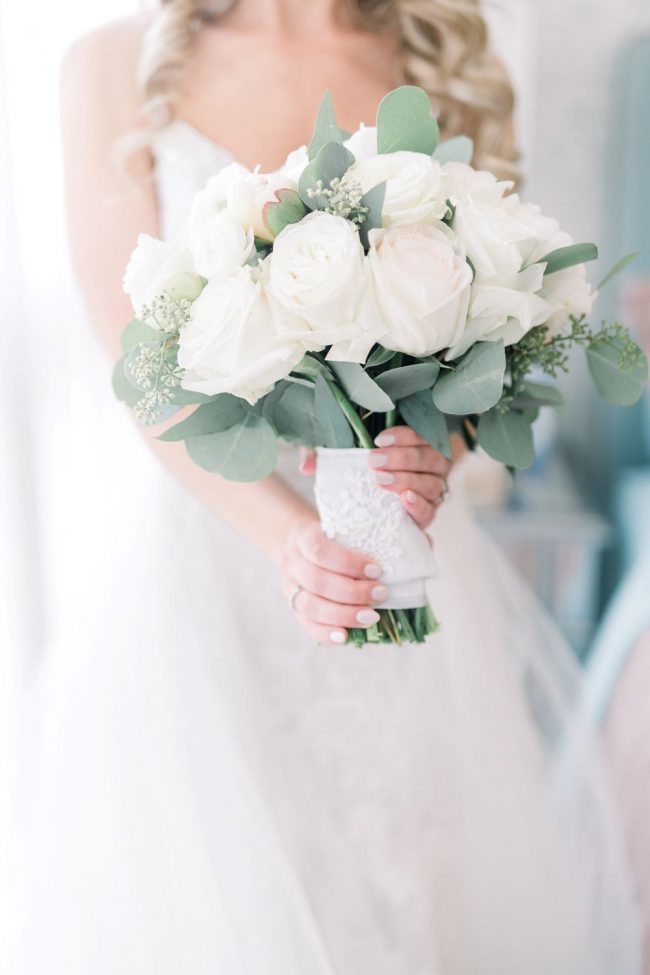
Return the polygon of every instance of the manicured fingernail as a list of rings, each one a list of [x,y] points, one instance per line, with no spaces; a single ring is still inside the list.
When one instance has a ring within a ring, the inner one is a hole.
[[[388,597],[389,591],[387,587],[383,585],[378,585],[373,588],[372,593],[372,598],[373,602],[382,602]]]
[[[418,499],[418,495],[414,492],[409,490],[405,492],[405,497],[407,502],[411,504],[417,503]]]
[[[395,482],[395,477],[392,473],[379,471],[375,474],[375,478],[377,483],[383,485],[389,485]]]
[[[369,466],[372,468],[379,468],[385,466],[388,460],[387,455],[380,453],[372,453],[369,457]]]
[[[341,645],[345,643],[347,638],[345,632],[340,630],[331,631],[330,638],[333,643]]]
[[[384,432],[379,434],[375,439],[376,446],[381,447],[388,447],[394,445],[396,439],[394,435],[389,433]]]
[[[365,576],[370,579],[378,579],[381,575],[383,571],[381,567],[375,564],[369,564],[365,566],[364,571]]]
[[[378,622],[381,616],[374,610],[361,610],[356,617],[357,621],[363,626],[371,626]]]

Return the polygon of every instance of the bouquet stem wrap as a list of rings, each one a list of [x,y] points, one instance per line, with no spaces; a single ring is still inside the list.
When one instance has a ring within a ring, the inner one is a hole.
[[[382,605],[375,608],[381,611],[384,625],[379,631],[386,630],[391,642],[410,641],[413,631],[418,643],[437,628],[427,601],[426,582],[433,575],[434,561],[429,539],[406,512],[398,496],[379,487],[368,461],[371,450],[359,448],[336,449],[318,448],[315,485],[316,501],[322,527],[328,537],[353,550],[365,553],[379,564],[383,570],[381,580],[389,588],[389,597]],[[389,642],[372,638],[378,634],[369,633],[368,642]]]

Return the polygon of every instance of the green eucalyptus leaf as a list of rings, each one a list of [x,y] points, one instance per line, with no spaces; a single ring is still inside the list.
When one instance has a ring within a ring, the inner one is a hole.
[[[291,385],[287,380],[281,380],[277,382],[272,390],[258,401],[253,408],[261,416],[275,429],[274,413],[279,401],[284,393]]]
[[[155,342],[160,344],[163,340],[164,336],[162,332],[149,326],[137,319],[133,319],[122,331],[120,339],[122,351],[124,354],[131,352],[136,346]]]
[[[434,405],[430,390],[422,390],[405,398],[400,401],[400,413],[404,421],[420,436],[424,439],[435,449],[451,460],[452,456],[448,427],[445,415]]]
[[[561,407],[564,403],[564,398],[560,390],[546,383],[541,383],[527,380],[522,383],[513,405],[517,409],[535,408],[545,406]]]
[[[263,208],[262,217],[265,226],[274,238],[288,225],[297,223],[310,212],[296,191],[291,189],[282,189],[275,192],[277,202],[273,201],[266,203]]]
[[[381,387],[394,402],[402,399],[422,390],[432,389],[440,371],[438,363],[418,363],[399,367],[386,371],[375,377],[376,384]]]
[[[494,407],[502,395],[506,365],[506,359],[503,341],[496,342],[479,342],[460,360],[454,369],[443,373],[433,388],[433,399],[437,407],[444,413],[459,415],[480,414]]]
[[[369,237],[369,232],[374,229],[379,229],[382,225],[382,212],[385,200],[386,186],[385,181],[378,184],[365,193],[360,202],[362,206],[367,207],[368,211],[363,222],[359,228],[360,238],[366,252],[370,247]]]
[[[170,390],[173,400],[174,405],[179,406],[205,404],[213,401],[216,396],[211,396],[195,391],[185,389],[181,386],[177,386]]]
[[[319,107],[315,123],[314,132],[308,148],[308,160],[313,160],[324,145],[329,142],[342,143],[349,134],[337,127],[332,97],[330,91],[326,91]]]
[[[398,353],[393,350],[387,349],[380,345],[378,345],[370,355],[365,365],[365,368],[374,368],[385,364],[391,361]]]
[[[332,379],[332,373],[328,365],[315,357],[307,354],[293,370],[294,373],[312,378],[314,381],[320,375],[327,379]]]
[[[316,381],[315,388],[315,409],[319,432],[318,445],[333,448],[347,448],[354,447],[355,443],[352,429],[340,406],[325,379],[319,376]]]
[[[133,384],[128,377],[124,369],[126,356],[123,356],[114,366],[112,377],[112,384],[114,392],[117,398],[131,408],[134,408],[144,395],[144,392]]]
[[[326,142],[315,157],[304,169],[299,181],[299,194],[305,205],[311,210],[325,208],[328,202],[327,198],[320,194],[310,196],[310,191],[316,191],[316,187],[320,183],[324,189],[329,188],[332,180],[342,177],[355,160],[353,154],[341,144],[334,142]]]
[[[302,445],[308,447],[314,447],[319,444],[320,430],[316,419],[315,386],[289,385],[280,398],[274,409],[273,422],[279,436],[285,441]]]
[[[458,162],[470,165],[474,152],[474,145],[472,140],[468,136],[460,135],[449,139],[439,144],[434,153],[434,158],[442,165],[451,162]]]
[[[373,412],[386,412],[394,408],[394,403],[390,397],[368,374],[363,367],[355,363],[341,362],[332,362],[331,367],[344,391],[353,402]]]
[[[547,264],[543,275],[547,276],[562,270],[581,264],[593,261],[598,258],[598,249],[594,243],[579,243],[556,249],[535,262]]]
[[[381,101],[377,114],[377,130],[378,152],[382,154],[398,151],[407,151],[420,152],[430,157],[436,150],[439,139],[439,126],[433,114],[430,98],[423,89],[413,86],[402,86],[386,95]]]
[[[606,285],[624,270],[635,260],[639,257],[640,253],[639,251],[634,251],[626,255],[619,260],[615,264],[597,286],[598,291]]]
[[[614,405],[627,406],[635,404],[642,396],[648,382],[648,361],[639,348],[638,355],[635,362],[628,365],[624,353],[629,357],[629,349],[621,337],[597,339],[586,350],[587,360],[589,371],[598,391],[603,398]]]
[[[164,431],[157,439],[164,441],[179,441],[195,436],[222,432],[242,422],[250,410],[250,406],[243,400],[229,394],[220,394],[206,404],[198,407],[191,415],[172,427]]]
[[[534,463],[534,447],[531,423],[522,413],[510,411],[504,412],[494,409],[480,418],[478,426],[478,443],[486,453],[494,459],[512,468],[528,469]]]
[[[258,481],[269,475],[274,469],[277,458],[277,438],[273,429],[265,419],[251,410],[242,422],[222,432],[190,437],[186,442],[186,448],[191,458],[202,468],[230,480],[242,482]]]

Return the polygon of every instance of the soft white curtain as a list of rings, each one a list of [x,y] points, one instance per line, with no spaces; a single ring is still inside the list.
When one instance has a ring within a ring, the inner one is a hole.
[[[66,377],[82,319],[68,263],[61,186],[58,91],[61,57],[75,37],[109,19],[135,11],[138,0],[65,0],[64,4],[43,0],[0,0],[0,606],[0,783],[0,836],[5,838],[11,790],[4,787],[5,775],[11,780],[15,771],[10,764],[12,733],[18,719],[19,689],[45,643],[52,609],[49,594],[65,570],[48,560],[49,541],[62,530],[53,514],[59,494],[65,490],[64,457],[56,461],[62,441],[57,407],[66,400]],[[11,904],[0,903],[0,943],[5,925],[11,925]],[[0,873],[9,869],[9,852],[0,840]]]

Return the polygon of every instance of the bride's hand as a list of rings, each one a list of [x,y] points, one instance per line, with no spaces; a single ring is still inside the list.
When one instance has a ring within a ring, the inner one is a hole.
[[[395,426],[379,434],[374,440],[378,449],[370,453],[369,462],[374,471],[377,484],[389,491],[399,495],[404,507],[423,530],[431,524],[439,506],[449,494],[447,482],[453,463],[419,436],[409,426]]]
[[[283,590],[304,629],[316,642],[342,644],[347,641],[347,628],[366,628],[378,621],[379,615],[371,606],[384,602],[388,595],[388,589],[377,581],[381,573],[380,567],[370,558],[349,550],[326,537],[317,521],[303,521],[293,530],[285,546],[280,563],[283,579]]]
[[[397,426],[386,430],[374,440],[378,449],[370,454],[370,464],[375,471],[375,477],[379,486],[400,496],[403,506],[421,528],[426,529],[434,519],[437,509],[448,495],[447,480],[453,464],[407,426]],[[311,451],[304,456],[301,469],[304,474],[312,474],[315,470],[315,455]]]

